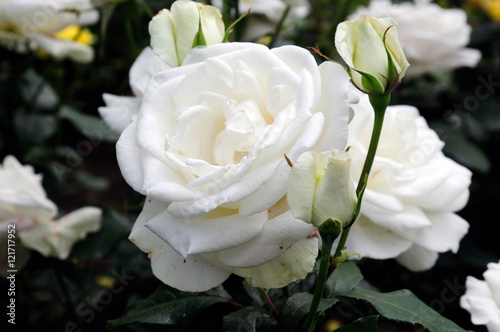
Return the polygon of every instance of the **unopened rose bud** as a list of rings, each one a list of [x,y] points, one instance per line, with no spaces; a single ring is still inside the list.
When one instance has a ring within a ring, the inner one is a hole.
[[[391,18],[377,18],[365,15],[362,15],[354,21],[347,21],[343,22],[338,25],[335,37],[335,44],[338,52],[343,59],[350,68],[350,73],[352,81],[360,90],[370,94],[386,94],[391,92],[401,80],[404,76],[409,64],[400,45],[398,37],[397,23]]]
[[[149,30],[151,37],[151,46],[156,54],[171,67],[176,67],[180,66],[189,52],[192,48],[201,45],[209,45],[221,43],[224,37],[225,30],[221,12],[215,7],[191,1],[179,0],[173,3],[170,10],[164,9],[159,12],[149,23]]]
[[[347,152],[334,150],[322,153],[308,152],[301,155],[295,162],[291,170],[288,181],[287,199],[294,217],[311,223],[317,227],[329,218],[340,220],[344,227],[352,221],[357,202],[354,184],[350,171],[351,158]]]

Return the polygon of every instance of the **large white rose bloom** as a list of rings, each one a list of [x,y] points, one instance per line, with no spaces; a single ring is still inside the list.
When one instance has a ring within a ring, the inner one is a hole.
[[[250,10],[250,15],[244,20],[245,28],[242,37],[243,40],[254,40],[276,31],[277,26],[284,14],[288,6],[291,6],[283,27],[282,33],[286,34],[293,30],[294,21],[305,18],[309,13],[311,9],[308,0],[244,0],[238,3],[240,16]],[[223,0],[213,0],[212,4],[221,10],[223,6]]]
[[[0,0],[0,45],[21,53],[31,50],[42,50],[59,59],[67,58],[79,62],[90,62],[94,56],[93,48],[88,45],[72,40],[56,38],[57,33],[72,25],[80,26],[92,24],[98,21],[99,17],[98,11],[92,8],[91,0]]]
[[[14,269],[20,269],[27,261],[29,257],[29,252],[26,248],[36,250],[45,256],[52,256],[64,259],[68,257],[74,242],[86,237],[87,233],[97,231],[100,227],[102,210],[94,207],[85,207],[72,212],[58,220],[54,220],[58,210],[56,205],[48,199],[46,193],[41,184],[42,178],[40,174],[35,174],[33,168],[28,165],[21,165],[15,157],[8,155],[0,166],[0,264],[3,272]],[[20,239],[20,243],[16,243],[15,250],[15,268],[7,268],[8,258],[8,248],[14,239]],[[15,236],[8,236],[15,233]]]
[[[487,269],[483,274],[484,280],[479,280],[471,276],[466,277],[466,293],[461,297],[460,302],[461,307],[467,310],[471,315],[471,320],[474,325],[487,325],[488,331],[493,332],[500,331],[500,262],[498,263],[491,263],[487,264]]]
[[[147,197],[144,208],[133,228],[130,239],[151,258],[153,273],[166,284],[187,291],[201,291],[220,285],[232,272],[244,277],[254,285],[267,288],[280,287],[306,275],[313,267],[317,254],[317,238],[308,236],[315,230],[311,224],[293,218],[286,200],[286,185],[290,169],[283,154],[293,161],[306,151],[326,151],[345,148],[347,140],[348,104],[348,75],[340,65],[328,62],[319,66],[308,50],[293,46],[271,49],[261,45],[248,43],[228,43],[193,49],[180,67],[171,68],[153,76],[143,94],[139,113],[122,133],[117,144],[117,157],[122,174],[130,186]]]
[[[353,225],[347,241],[348,250],[369,258],[382,259],[396,258],[398,262],[413,271],[429,269],[434,265],[439,253],[458,250],[460,241],[468,230],[469,224],[455,213],[464,207],[468,200],[472,172],[442,154],[443,143],[414,106],[389,106],[386,112],[380,140],[361,207],[361,216]],[[358,104],[352,105],[354,117],[349,126],[349,141],[354,179],[359,179],[368,148],[373,125],[374,111],[369,102],[367,95],[362,95]]]
[[[461,9],[445,9],[436,4],[425,1],[416,4],[409,2],[394,4],[389,0],[370,1],[369,7],[360,7],[348,17],[355,20],[359,15],[364,14],[381,18],[390,17],[397,21],[400,44],[410,65],[406,73],[406,77],[413,77],[435,71],[450,70],[460,67],[475,67],[481,57],[480,51],[466,47],[470,40],[471,27],[467,23],[466,13]]]

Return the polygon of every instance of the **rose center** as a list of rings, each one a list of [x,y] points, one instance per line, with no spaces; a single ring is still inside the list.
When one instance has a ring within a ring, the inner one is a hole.
[[[227,99],[223,104],[197,107],[184,111],[178,119],[175,131],[175,137],[170,138],[169,152],[174,153],[182,160],[189,158],[202,160],[212,165],[224,166],[238,163],[247,156],[255,139],[268,125],[257,103],[252,100],[245,100],[241,102],[231,99]]]

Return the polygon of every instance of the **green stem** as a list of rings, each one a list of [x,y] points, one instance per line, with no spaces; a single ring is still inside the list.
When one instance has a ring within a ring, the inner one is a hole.
[[[390,101],[391,96],[390,94],[380,95],[374,94],[370,94],[369,99],[374,109],[375,116],[373,129],[370,143],[368,151],[358,184],[356,191],[359,200],[359,195],[363,192],[368,180],[368,178],[374,159],[378,145],[379,140],[383,124],[386,109]],[[361,204],[360,202],[357,204]]]
[[[230,9],[229,5],[228,0],[224,0],[223,2],[222,15],[224,24],[227,28],[230,24]]]
[[[282,288],[284,296],[287,298],[289,298],[292,294],[291,295],[291,290],[289,285],[286,285],[286,286]]]
[[[292,6],[288,5],[279,22],[276,27],[276,29],[273,35],[272,34],[272,39],[268,47],[270,48],[274,47],[285,21],[290,11],[291,7]]]
[[[315,290],[308,315],[302,329],[303,332],[310,332],[314,331],[318,318],[317,311],[324,292],[325,285],[327,280],[332,248],[335,240],[341,232],[342,228],[340,221],[331,219],[328,219],[319,226],[318,228],[322,241],[320,264]]]
[[[339,257],[344,249],[351,226],[356,220],[359,215],[364,191],[367,185],[368,179],[377,149],[382,129],[386,109],[389,104],[391,96],[390,94],[379,95],[370,93],[369,98],[371,104],[374,109],[374,121],[372,133],[368,151],[358,184],[356,191],[356,193],[358,200],[354,216],[351,223],[347,226],[346,226],[341,235],[334,257]]]
[[[350,226],[349,226],[345,228],[342,233],[333,258],[339,257],[342,253],[342,250],[344,250],[348,235],[350,231]]]
[[[328,270],[330,263],[331,251],[333,246],[333,242],[330,243],[326,241],[323,241],[321,251],[320,266],[315,290],[313,298],[309,312],[302,330],[304,332],[309,332],[314,331],[316,324],[316,313],[318,309],[322,297],[328,274]]]
[[[274,304],[269,296],[265,290],[259,287],[260,288],[257,288],[259,292],[264,299],[267,304],[268,304],[277,318],[279,315],[277,310]]]
[[[127,20],[123,23],[125,24],[125,28],[128,39],[134,55],[138,54],[138,47],[134,37],[134,35],[132,27],[130,20]]]

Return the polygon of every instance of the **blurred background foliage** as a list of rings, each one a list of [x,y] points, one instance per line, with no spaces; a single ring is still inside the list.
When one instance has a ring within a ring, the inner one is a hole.
[[[89,204],[104,208],[103,229],[75,246],[70,258],[64,261],[45,258],[34,251],[27,266],[17,276],[17,331],[103,331],[107,321],[121,317],[129,306],[150,295],[161,283],[152,275],[148,259],[127,238],[134,221],[140,210],[143,198],[128,187],[122,178],[116,162],[114,145],[118,136],[105,126],[98,116],[97,108],[104,105],[102,92],[129,96],[128,72],[135,59],[143,48],[149,45],[148,23],[152,15],[163,8],[168,8],[172,1],[148,0],[98,1],[102,21],[88,28],[94,36],[95,60],[87,64],[38,56],[34,53],[22,55],[0,48],[0,156],[13,154],[23,163],[33,165],[38,173],[44,173],[43,184],[49,196],[63,213]],[[479,77],[496,82],[500,82],[500,25],[486,11],[468,1],[438,1],[440,6],[466,8],[473,31],[469,46],[482,51],[482,58],[476,68],[462,68],[449,72],[437,72],[402,82],[393,95],[392,104],[408,104],[416,106],[445,143],[444,153],[473,171],[469,203],[459,214],[470,223],[470,231],[462,241],[458,254],[442,253],[434,269],[414,274],[393,261],[362,260],[358,265],[371,285],[384,292],[404,288],[410,289],[423,301],[465,329],[482,331],[486,329],[471,324],[469,314],[459,306],[459,296],[464,292],[465,278],[470,275],[480,278],[488,262],[497,261],[500,255],[495,222],[500,194],[500,83],[495,86],[488,98],[467,109],[464,104],[468,97],[475,95]],[[294,44],[305,47],[316,47],[329,57],[338,60],[333,41],[335,26],[360,4],[367,4],[368,0],[311,0],[313,10],[308,17],[300,21],[294,34],[283,37],[279,35],[271,42],[275,45]],[[339,322],[347,322],[374,311],[369,306],[353,301],[329,311],[324,329],[336,327]],[[255,304],[263,300],[249,289],[242,289],[241,280],[233,276],[225,283],[226,289],[242,303]],[[213,315],[213,310],[234,311],[229,304],[219,304],[195,318],[206,322],[206,329],[221,327],[220,315]],[[412,327],[382,320],[380,331],[418,331]],[[170,330],[158,325],[132,325],[117,329],[123,331],[143,331]],[[196,331],[196,323],[178,320],[179,325],[170,331]],[[312,287],[307,280],[295,287]],[[234,41],[245,20],[231,36]],[[7,281],[1,280],[1,289],[7,289]]]

